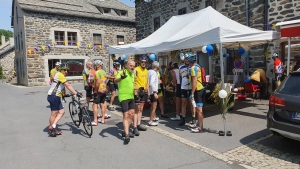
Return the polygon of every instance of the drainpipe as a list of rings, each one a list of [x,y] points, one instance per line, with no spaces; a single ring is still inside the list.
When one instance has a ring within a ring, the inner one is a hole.
[[[249,5],[248,0],[245,1],[246,5],[245,3],[246,7],[246,26],[250,27],[249,26]],[[246,60],[247,64],[246,66],[247,68],[246,67],[247,72],[247,77],[249,77],[249,64],[250,66],[249,62],[249,58],[250,54],[249,56],[249,51],[248,49],[247,53],[248,51],[246,59],[247,61]]]

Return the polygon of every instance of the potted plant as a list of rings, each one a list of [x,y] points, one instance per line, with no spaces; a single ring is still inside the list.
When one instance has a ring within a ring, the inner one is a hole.
[[[234,106],[234,96],[231,92],[229,87],[226,87],[226,88],[222,90],[222,84],[220,81],[215,87],[210,97],[210,99],[213,99],[214,101],[214,102],[219,109],[221,113],[224,123],[224,132],[222,131],[219,132],[219,135],[222,136],[226,135],[231,136],[231,132],[229,130],[226,134],[226,118],[228,110],[232,109]]]

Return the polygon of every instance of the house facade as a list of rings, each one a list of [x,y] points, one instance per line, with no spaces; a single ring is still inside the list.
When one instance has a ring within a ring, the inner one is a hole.
[[[207,6],[211,6],[218,11],[229,18],[244,25],[261,30],[275,30],[274,25],[279,22],[284,21],[298,19],[300,18],[300,2],[296,0],[223,0],[225,1],[217,0],[152,0],[148,1],[140,0],[135,0],[136,6],[137,34],[136,32],[137,41],[142,39],[148,36],[169,20],[172,16],[186,14],[206,8]],[[270,67],[273,63],[268,56],[275,50],[278,52],[279,48],[274,48],[273,42],[265,45],[251,48],[249,60],[248,62],[250,73],[259,67]],[[220,67],[219,56],[215,57],[209,57],[200,50],[193,51],[198,53],[199,61],[209,74],[213,75],[213,80],[216,81],[220,79]],[[239,57],[235,49],[227,49],[231,57],[226,58],[224,62],[225,70],[225,80],[229,81],[233,80],[233,74],[232,70],[234,67],[233,61],[234,63],[235,58]],[[166,64],[171,60],[168,56],[172,53],[159,53],[161,64]],[[242,57],[244,70],[247,68],[246,57]],[[274,76],[267,71],[267,76]],[[174,61],[180,61],[177,57]],[[246,76],[247,73],[244,71]]]
[[[104,63],[104,70],[108,71],[112,63],[108,51],[109,45],[121,45],[135,42],[136,31],[135,26],[135,9],[124,4],[116,0],[108,0],[104,1],[94,0],[78,0],[74,1],[64,0],[13,0],[12,7],[12,19],[11,23],[14,29],[16,49],[15,55],[16,59],[17,79],[19,84],[28,86],[47,85],[49,81],[49,73],[57,61],[68,64],[70,68],[67,78],[69,80],[78,80],[82,79],[81,73],[85,66],[85,63],[89,60],[102,60]]]
[[[14,65],[15,61],[15,51],[14,38],[9,38],[8,42],[7,40],[6,42],[5,37],[4,35],[1,35],[1,41],[2,43],[0,45],[0,66],[2,67],[3,75],[7,77],[11,74],[13,74],[14,69],[15,69]]]

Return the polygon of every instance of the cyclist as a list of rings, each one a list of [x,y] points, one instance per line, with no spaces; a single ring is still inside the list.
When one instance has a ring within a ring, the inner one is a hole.
[[[96,70],[94,80],[94,91],[96,94],[96,95],[93,101],[93,107],[94,117],[94,121],[92,121],[92,125],[95,126],[99,125],[98,124],[98,122],[103,124],[105,123],[106,107],[106,94],[107,90],[106,85],[106,73],[102,68],[103,64],[102,61],[98,60],[96,62],[95,60]],[[98,120],[98,104],[100,104],[101,112],[102,114],[101,119]]]
[[[182,117],[179,124],[181,126],[185,125],[186,121],[185,119],[186,115],[187,102],[189,97],[191,93],[191,82],[190,75],[191,67],[189,66],[188,55],[189,54],[186,54],[184,60],[184,65],[180,66],[179,70],[181,81],[181,97]],[[195,112],[193,107],[190,103],[192,115],[192,124],[195,124]]]
[[[115,79],[117,75],[120,68],[120,63],[118,62],[114,62],[113,65],[113,69],[112,69],[107,77],[108,79],[109,77],[108,86],[109,84],[109,88],[111,92],[111,96],[109,110],[113,110],[113,106],[114,100],[116,96],[116,90],[118,89],[118,85],[113,83],[113,79]]]
[[[151,105],[150,120],[148,124],[150,126],[157,126],[158,124],[159,123],[152,121],[154,120],[155,112],[157,107],[158,91],[159,81],[158,77],[159,63],[156,61],[155,60],[152,64],[152,70],[149,70],[148,73],[148,84],[149,88],[148,93],[148,101],[151,101]]]
[[[94,82],[94,77],[92,73],[91,73],[93,69],[93,63],[90,61],[89,60],[86,64],[86,68],[82,71],[82,74],[84,82],[84,88],[86,92],[86,98],[88,106],[87,109],[89,112],[89,104],[92,97],[92,85]]]
[[[146,69],[148,58],[146,55],[142,55],[139,60],[140,60],[140,66],[136,67],[135,70],[135,87],[139,89],[139,93],[138,91],[135,91],[135,95],[137,95],[139,99],[139,104],[137,104],[135,108],[134,125],[134,133],[135,135],[139,135],[139,132],[137,131],[146,131],[147,129],[147,127],[141,124],[142,113],[144,105],[144,104],[148,99],[147,87],[148,77],[148,70]]]
[[[55,66],[52,70],[51,68],[50,74],[50,78],[49,85],[51,85],[53,81],[54,77],[59,70],[59,67],[61,63],[60,62],[56,62],[55,65]]]
[[[171,65],[172,69],[173,85],[174,85],[176,92],[175,97],[176,95],[176,116],[170,119],[173,121],[179,121],[180,119],[180,113],[182,108],[181,107],[181,90],[180,79],[178,63],[174,63]]]
[[[135,82],[134,73],[134,69],[135,63],[133,60],[129,60],[125,66],[124,70],[119,72],[115,79],[113,79],[114,83],[118,83],[119,87],[119,94],[118,99],[121,105],[122,110],[123,114],[123,124],[124,130],[125,136],[124,134],[125,139],[124,142],[127,143],[130,141],[130,136],[133,135],[129,130],[130,124],[131,124],[134,117],[135,112],[134,111],[135,107],[134,90],[134,85],[135,87],[134,80]]]
[[[164,100],[163,93],[164,93],[162,89],[163,89],[162,81],[162,77],[160,72],[158,70],[157,72],[159,81],[158,90],[158,101],[161,113],[161,118],[168,118],[168,116],[169,115],[165,114],[164,109]],[[156,117],[155,119],[154,117],[154,120],[158,120],[160,119]]]
[[[203,132],[203,109],[202,111],[203,103],[203,97],[205,89],[203,85],[202,84],[202,77],[201,70],[200,66],[196,63],[197,59],[197,55],[193,54],[191,54],[188,58],[189,63],[191,67],[191,84],[192,88],[190,96],[189,95],[191,102],[194,101],[195,101],[196,105],[196,110],[198,118],[198,125],[196,128],[192,128],[191,131],[194,132]]]
[[[281,83],[283,77],[284,71],[284,67],[282,61],[278,58],[278,54],[276,53],[275,52],[272,56],[272,58],[274,61],[274,68],[272,72],[276,73],[275,74],[276,86],[276,89]]]
[[[67,65],[61,64],[59,68],[60,71],[56,73],[53,79],[53,82],[48,92],[48,96],[47,99],[50,104],[51,112],[51,114],[49,120],[50,125],[49,126],[49,131],[50,129],[49,135],[52,137],[56,137],[57,134],[62,134],[61,131],[56,131],[56,126],[59,120],[61,119],[65,112],[63,106],[61,102],[61,98],[65,93],[65,87],[73,93],[79,96],[82,96],[82,94],[78,92],[76,92],[72,86],[67,82],[66,77],[68,69],[69,69]]]

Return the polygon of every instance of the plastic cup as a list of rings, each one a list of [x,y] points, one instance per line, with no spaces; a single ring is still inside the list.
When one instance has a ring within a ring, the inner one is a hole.
[[[206,82],[209,82],[210,76],[211,75],[206,75],[205,78],[206,78]]]

